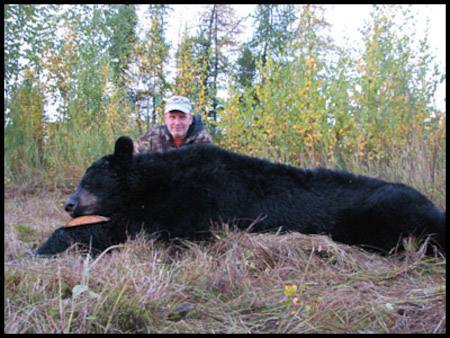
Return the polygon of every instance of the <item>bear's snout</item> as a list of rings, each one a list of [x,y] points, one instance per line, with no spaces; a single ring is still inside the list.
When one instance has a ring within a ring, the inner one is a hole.
[[[64,206],[65,211],[68,212],[70,216],[74,218],[79,216],[88,215],[92,215],[96,211],[96,207],[98,202],[98,198],[93,194],[89,192],[84,188],[78,187],[77,191],[71,196]]]
[[[65,203],[64,208],[67,213],[72,214],[75,210],[77,206],[77,201],[76,201],[72,198],[71,198]]]

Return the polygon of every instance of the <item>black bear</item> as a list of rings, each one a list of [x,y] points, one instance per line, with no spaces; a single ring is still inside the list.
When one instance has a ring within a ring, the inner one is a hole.
[[[262,214],[262,220],[253,225],[251,231],[259,232],[283,229],[308,234],[327,233],[336,241],[376,248],[387,251],[396,246],[401,238],[413,234],[420,236],[433,234],[440,247],[445,250],[445,212],[441,211],[419,192],[405,185],[328,169],[303,170],[292,166],[272,163],[266,160],[246,156],[208,145],[199,145],[163,153],[133,154],[132,140],[127,137],[121,137],[116,141],[114,154],[100,158],[88,168],[76,191],[65,205],[65,209],[73,218],[85,215],[99,215],[109,218],[106,222],[57,229],[35,254],[40,255],[51,255],[65,250],[73,243],[81,243],[100,251],[133,237],[143,230],[149,233],[159,233],[161,237],[195,239],[208,233],[212,224],[223,221],[232,223],[244,229]]]

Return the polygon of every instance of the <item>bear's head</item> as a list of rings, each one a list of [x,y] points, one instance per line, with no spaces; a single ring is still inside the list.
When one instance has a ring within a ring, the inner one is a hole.
[[[73,217],[77,217],[87,215],[96,215],[109,216],[116,210],[118,206],[122,205],[126,195],[130,190],[127,184],[127,175],[133,159],[133,141],[128,137],[122,136],[116,141],[114,154],[103,157],[92,164],[87,170],[80,182],[75,192],[65,204],[65,210]]]

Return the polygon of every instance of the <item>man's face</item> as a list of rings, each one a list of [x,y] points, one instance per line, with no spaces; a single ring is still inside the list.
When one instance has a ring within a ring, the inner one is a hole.
[[[178,111],[171,111],[163,115],[166,124],[169,131],[173,137],[182,137],[186,135],[188,131],[189,127],[192,122],[193,116],[192,114],[186,114],[182,112]]]

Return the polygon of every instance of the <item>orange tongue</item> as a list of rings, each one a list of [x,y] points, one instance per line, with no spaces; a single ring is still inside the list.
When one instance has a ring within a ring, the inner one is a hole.
[[[109,220],[109,218],[107,217],[95,215],[90,215],[88,216],[82,216],[75,218],[66,224],[65,227],[70,227],[82,225],[98,223],[105,222]]]

